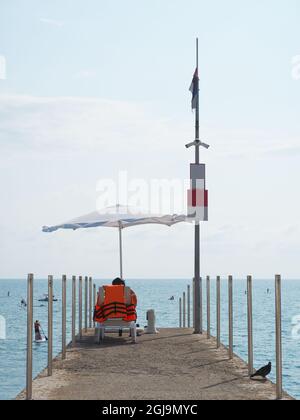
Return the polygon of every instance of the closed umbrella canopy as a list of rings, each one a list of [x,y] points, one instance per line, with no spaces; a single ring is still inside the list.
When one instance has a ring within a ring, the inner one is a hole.
[[[159,224],[169,226],[182,222],[186,220],[186,216],[182,215],[155,215],[146,213],[142,213],[139,209],[129,206],[115,205],[117,206],[108,207],[100,211],[93,212],[84,216],[79,217],[59,225],[49,226],[43,226],[43,232],[53,232],[62,229],[70,229],[75,230],[84,228],[107,227],[114,227],[119,229],[120,262],[120,276],[123,277],[122,256],[122,229],[134,226],[149,224]]]

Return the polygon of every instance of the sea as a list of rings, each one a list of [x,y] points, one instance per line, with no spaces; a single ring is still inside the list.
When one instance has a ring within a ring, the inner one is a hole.
[[[27,298],[27,280],[23,279],[0,279],[0,400],[12,400],[25,387],[26,379],[26,321],[27,311],[21,304],[21,300]],[[179,327],[179,299],[187,290],[187,286],[193,284],[187,279],[139,279],[125,281],[136,293],[138,297],[138,322],[142,328],[147,325],[146,314],[147,310],[155,309],[157,327]],[[288,280],[282,279],[282,326],[283,348],[283,385],[285,390],[296,399],[300,399],[300,280]],[[254,360],[255,368],[261,367],[271,361],[273,365],[273,370],[270,376],[271,380],[275,381],[275,299],[274,280],[260,279],[253,279],[253,318],[254,340]],[[234,279],[234,350],[236,354],[246,361],[247,357],[247,287],[245,279]],[[38,301],[47,291],[47,279],[34,279],[34,320],[38,318],[47,336],[47,303]],[[53,346],[54,356],[61,352],[61,279],[54,279],[54,295],[58,300],[54,304],[54,321]],[[227,279],[221,279],[221,337],[223,344],[228,345],[228,286]],[[47,366],[47,344],[43,343],[39,344],[33,344],[33,372],[35,376]],[[211,329],[212,335],[216,335],[216,280],[211,277]],[[71,341],[71,279],[67,281],[67,341]],[[206,282],[203,282],[203,317],[204,329],[206,325]],[[109,280],[93,280],[97,287],[104,284],[109,284]],[[169,300],[173,295],[175,300]]]

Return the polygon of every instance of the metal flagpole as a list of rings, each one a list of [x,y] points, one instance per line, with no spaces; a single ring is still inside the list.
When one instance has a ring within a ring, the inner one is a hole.
[[[196,214],[195,225],[195,254],[194,267],[195,289],[195,305],[194,309],[195,313],[195,319],[194,334],[202,334],[200,312],[202,310],[200,300],[200,242],[200,222],[198,219]],[[197,88],[197,98],[195,118],[195,141],[199,140],[199,89],[198,60],[198,37],[196,40],[196,50]],[[200,144],[196,142],[195,147],[195,163],[198,164],[200,163]],[[197,189],[197,185],[195,185],[193,185],[193,189]],[[196,182],[194,179],[193,182],[195,184]]]
[[[198,72],[199,68],[198,55],[198,37],[196,40],[196,70],[194,74],[193,81],[190,90],[193,96],[192,101],[192,109],[196,109],[195,116],[195,139],[193,142],[186,144],[186,148],[195,147],[195,164],[191,166],[191,181],[192,207],[196,211],[190,216],[195,217],[195,224],[194,245],[195,249],[194,262],[194,334],[203,334],[202,325],[202,285],[200,269],[200,220],[207,220],[207,194],[205,187],[205,165],[200,165],[200,146],[208,149],[210,146],[200,140],[199,117],[199,76]],[[203,203],[199,204],[197,197],[199,190],[203,190],[204,194]],[[192,166],[203,172],[202,176],[199,174],[192,174]],[[203,207],[204,213],[203,217],[198,214],[199,207]],[[198,185],[201,179],[201,187]],[[203,185],[203,180],[204,182],[204,188]],[[195,193],[196,199],[194,196]]]
[[[122,247],[122,226],[120,221],[119,224],[119,247],[120,263],[120,278],[123,279],[123,264]]]

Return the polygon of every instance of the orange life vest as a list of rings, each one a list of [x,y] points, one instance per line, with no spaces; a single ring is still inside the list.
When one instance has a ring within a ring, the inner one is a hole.
[[[104,292],[104,301],[100,302],[99,296],[95,307],[94,316],[94,322],[104,323],[108,319],[121,318],[122,320],[128,322],[137,320],[136,310],[136,306],[137,300],[135,295],[131,290],[130,297],[130,302],[126,302],[125,287],[121,285],[116,286],[103,286]]]

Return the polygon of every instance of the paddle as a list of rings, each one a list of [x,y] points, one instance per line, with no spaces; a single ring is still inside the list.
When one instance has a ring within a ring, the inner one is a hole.
[[[41,331],[44,336],[46,340],[47,341],[48,341],[48,337],[46,336],[42,327],[40,326]]]

